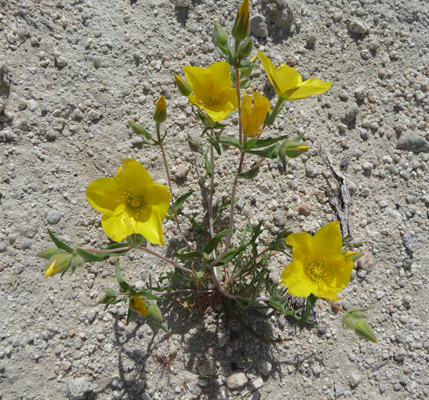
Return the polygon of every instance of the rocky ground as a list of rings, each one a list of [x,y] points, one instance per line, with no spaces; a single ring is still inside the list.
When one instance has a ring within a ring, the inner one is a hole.
[[[366,256],[357,263],[350,285],[341,292],[341,306],[345,309],[371,307],[369,319],[380,342],[372,345],[341,329],[341,317],[325,303],[315,307],[319,327],[298,329],[294,323],[276,314],[250,314],[254,328],[270,337],[294,338],[290,342],[273,345],[254,339],[219,308],[207,314],[191,313],[175,302],[162,306],[169,334],[157,332],[136,317],[126,327],[124,306],[105,309],[95,304],[107,287],[115,286],[114,267],[109,261],[88,266],[72,276],[44,278],[45,263],[34,255],[49,246],[48,227],[70,245],[101,248],[109,243],[100,228],[100,215],[86,202],[85,189],[91,180],[114,175],[122,157],[137,157],[158,181],[165,182],[162,160],[157,149],[135,146],[136,139],[126,121],[139,121],[149,128],[155,101],[162,95],[167,97],[169,135],[165,145],[174,180],[173,193],[179,195],[195,190],[184,211],[201,210],[201,191],[208,187],[201,155],[188,145],[188,137],[198,140],[201,128],[185,98],[174,87],[173,73],[183,76],[182,67],[187,64],[206,66],[222,58],[211,37],[214,20],[229,29],[240,1],[169,0],[0,0],[0,295],[0,396],[1,400],[122,399],[371,399],[424,399],[429,397],[428,356],[429,340],[428,307],[429,127],[429,7],[427,1],[345,0],[252,0],[252,36],[256,45],[277,64],[286,63],[297,68],[305,78],[312,76],[334,82],[328,94],[288,104],[275,124],[263,134],[269,136],[304,133],[311,150],[303,157],[290,161],[285,174],[276,162],[265,163],[257,180],[240,184],[237,224],[265,219],[263,238],[268,239],[285,226],[312,232],[336,217],[324,190],[329,169],[320,152],[326,149],[348,182],[352,201],[350,224],[353,241],[361,243]],[[150,273],[155,280],[167,267],[146,254],[132,253],[122,263],[124,277],[138,287]],[[216,200],[229,193],[230,171],[236,168],[236,153],[226,149],[218,163]],[[253,74],[253,87],[276,99],[261,67]],[[179,246],[173,222],[165,222],[167,253]],[[287,260],[280,257],[272,259],[273,276],[279,275]],[[236,135],[232,124],[225,134]],[[197,238],[184,226],[191,241]]]

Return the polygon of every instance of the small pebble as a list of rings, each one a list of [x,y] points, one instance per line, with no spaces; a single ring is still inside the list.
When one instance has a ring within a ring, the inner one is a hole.
[[[56,210],[53,210],[49,211],[47,216],[47,220],[49,224],[54,225],[58,223],[62,217],[60,212]]]

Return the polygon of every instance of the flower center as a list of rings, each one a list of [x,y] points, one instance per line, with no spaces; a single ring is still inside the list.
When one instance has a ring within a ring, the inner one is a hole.
[[[218,97],[210,96],[206,98],[204,102],[204,107],[209,108],[214,108],[220,104],[221,104],[221,100]]]
[[[143,199],[141,195],[128,195],[127,202],[127,206],[133,210],[137,211],[141,209],[144,205],[145,204]]]
[[[328,274],[328,267],[327,260],[324,258],[317,260],[312,260],[308,263],[305,265],[304,270],[308,277],[314,281],[318,281],[322,280],[326,278]]]

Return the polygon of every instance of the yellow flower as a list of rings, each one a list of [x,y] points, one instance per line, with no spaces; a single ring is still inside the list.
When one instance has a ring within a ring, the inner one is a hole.
[[[117,242],[121,241],[133,234],[140,234],[153,244],[164,244],[163,232],[161,220],[165,217],[168,210],[171,194],[167,186],[155,183],[143,165],[133,159],[125,159],[119,168],[114,178],[101,178],[89,184],[86,192],[87,198],[92,207],[104,214],[101,220],[103,229],[108,237]]]
[[[245,93],[241,102],[241,121],[244,131],[245,135],[249,137],[255,137],[261,133],[260,127],[264,122],[267,114],[271,109],[271,104],[267,98],[256,91],[257,92],[253,92],[253,97],[254,103],[252,109],[252,97],[246,94]]]
[[[149,314],[148,310],[144,301],[141,297],[136,295],[137,296],[133,296],[130,301],[130,304],[133,310],[144,316],[150,315]]]
[[[238,106],[236,91],[232,86],[228,63],[224,61],[213,64],[207,68],[195,66],[193,67],[188,65],[184,67],[185,76],[188,84],[194,93],[189,96],[189,103],[196,105],[204,109],[213,121],[220,121],[225,119],[228,115],[236,110]]]
[[[282,63],[277,70],[271,60],[260,51],[258,51],[258,54],[266,73],[278,96],[289,101],[301,99],[314,95],[324,93],[330,89],[332,82],[325,82],[317,78],[313,78],[303,81],[301,75],[294,69]]]
[[[325,225],[313,236],[307,233],[297,233],[289,235],[286,239],[286,243],[292,247],[292,261],[289,265],[285,267],[281,275],[281,282],[288,287],[288,291],[292,296],[303,297],[308,297],[311,293],[318,297],[334,300],[338,300],[337,295],[343,287],[347,286],[350,280],[353,267],[353,262],[351,258],[355,253],[351,252],[347,252],[347,257],[341,253],[342,247],[342,238],[340,230],[340,221],[335,221]]]

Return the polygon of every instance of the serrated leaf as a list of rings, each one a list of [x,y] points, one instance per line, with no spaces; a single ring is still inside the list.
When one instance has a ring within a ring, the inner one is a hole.
[[[256,177],[258,175],[259,171],[259,167],[257,168],[251,169],[245,172],[244,172],[237,174],[238,177],[246,179],[252,179]]]
[[[151,140],[152,139],[152,135],[141,125],[137,123],[131,122],[133,121],[128,121],[128,123],[133,130],[137,135],[143,135],[147,140]]]
[[[173,251],[172,255],[177,258],[181,261],[186,261],[196,259],[203,259],[203,254],[197,251],[188,252],[186,253],[182,253],[175,251]]]
[[[210,254],[216,247],[217,245],[221,240],[228,232],[228,229],[225,229],[225,230],[219,233],[209,241],[207,245],[204,247],[204,251],[206,254]]]
[[[58,239],[53,233],[53,232],[48,229],[48,233],[52,240],[59,249],[62,249],[70,253],[74,252],[73,251],[73,248],[72,248],[65,243]]]

